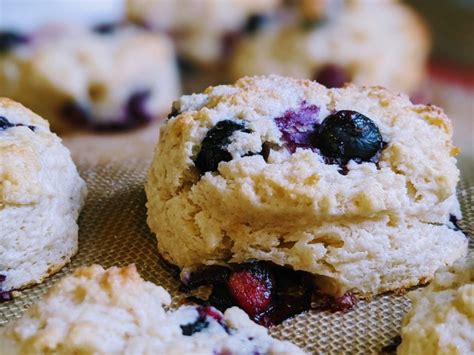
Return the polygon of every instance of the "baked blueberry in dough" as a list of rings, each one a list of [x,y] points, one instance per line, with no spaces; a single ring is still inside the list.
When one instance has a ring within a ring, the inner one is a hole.
[[[12,32],[0,34],[0,95],[19,101],[50,121],[53,130],[62,132],[79,127],[106,130],[128,129],[143,125],[166,114],[173,100],[179,93],[179,80],[176,67],[173,45],[164,35],[150,33],[136,28],[110,25],[88,30],[69,27],[39,31],[27,37]]]
[[[269,336],[266,329],[253,323],[243,311],[237,308],[231,308],[223,314],[212,307],[186,305],[174,310],[168,310],[163,307],[170,305],[171,298],[164,288],[143,280],[137,272],[134,265],[120,268],[112,267],[106,270],[97,265],[77,269],[72,275],[65,277],[54,286],[43,299],[29,309],[23,317],[0,329],[0,346],[2,353],[11,354],[160,354],[227,354],[231,355],[274,354],[303,354],[302,350],[289,342],[276,340]]]
[[[446,267],[438,270],[432,283],[424,289],[414,291],[408,294],[412,302],[412,307],[403,320],[401,335],[403,340],[397,350],[397,354],[468,354],[474,352],[474,260],[471,256],[460,260],[450,267]]]
[[[236,48],[231,70],[234,79],[247,75],[277,74],[315,80],[328,87],[341,87],[347,82],[352,82],[358,85],[380,85],[396,91],[414,94],[420,89],[429,52],[429,36],[422,21],[411,9],[395,0],[382,1],[360,0],[302,0],[296,2],[294,19],[287,21],[276,21],[245,37]]]
[[[208,266],[263,261],[311,274],[320,291],[339,297],[349,292],[360,297],[370,297],[382,292],[402,289],[429,281],[438,267],[451,264],[467,252],[467,238],[450,223],[450,214],[461,218],[455,190],[459,177],[455,156],[458,152],[451,142],[452,128],[448,117],[436,106],[413,105],[407,96],[390,92],[380,87],[359,87],[350,85],[343,88],[329,89],[313,81],[274,76],[241,78],[235,84],[210,87],[202,93],[182,97],[173,104],[174,113],[162,128],[154,159],[149,171],[146,187],[149,226],[156,235],[159,252],[165,259],[187,272]]]
[[[79,175],[67,149],[63,146],[60,139],[49,130],[48,123],[37,115],[14,101],[0,98],[0,293],[40,282],[46,277],[63,267],[78,250],[78,227],[76,222],[86,194],[85,184]]]

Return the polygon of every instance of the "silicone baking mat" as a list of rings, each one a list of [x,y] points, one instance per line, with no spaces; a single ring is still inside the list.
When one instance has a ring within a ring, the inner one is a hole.
[[[17,317],[43,294],[55,281],[78,266],[99,263],[105,267],[135,263],[144,278],[163,286],[173,295],[174,307],[185,295],[178,291],[178,283],[161,261],[155,247],[155,239],[146,225],[145,193],[143,187],[149,162],[145,160],[132,160],[92,166],[78,166],[81,174],[87,182],[89,189],[87,201],[79,220],[80,230],[80,250],[68,266],[41,285],[25,290],[12,301],[0,304],[0,324]],[[401,318],[409,306],[409,300],[403,295],[386,294],[378,297],[369,302],[360,301],[354,309],[346,313],[334,313],[315,311],[309,311],[272,328],[271,333],[278,338],[290,340],[310,353],[345,353],[358,354],[379,353],[383,347],[391,344],[399,331]],[[458,190],[465,218],[460,223],[464,230],[472,235],[474,231],[474,160],[466,159],[459,162],[464,174]],[[471,251],[474,246],[471,239]]]

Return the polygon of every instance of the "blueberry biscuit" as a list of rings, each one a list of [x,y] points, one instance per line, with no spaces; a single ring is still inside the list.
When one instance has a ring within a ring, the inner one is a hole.
[[[267,333],[266,329],[251,322],[245,313],[237,308],[231,308],[223,314],[211,307],[183,306],[173,311],[165,310],[163,306],[169,305],[171,300],[170,295],[161,287],[145,281],[139,275],[133,265],[121,268],[113,267],[106,270],[97,265],[79,269],[56,284],[42,300],[27,311],[23,317],[0,329],[0,347],[4,354],[48,354],[52,353],[109,354],[279,354],[304,354],[299,348],[289,342],[273,339]]]
[[[429,51],[429,38],[423,23],[410,9],[396,1],[336,0],[337,1],[305,0],[298,2],[301,9],[295,19],[289,22],[265,27],[261,30],[248,36],[236,48],[231,70],[234,79],[247,75],[276,74],[315,80],[329,87],[340,87],[346,82],[350,81],[359,85],[381,85],[393,90],[412,94],[418,91],[424,75],[424,68]]]
[[[474,259],[470,258],[462,259],[450,267],[438,270],[432,283],[425,289],[412,292],[408,295],[414,304],[404,319],[402,327],[402,343],[397,350],[397,354],[474,354]]]
[[[451,141],[451,123],[442,110],[434,106],[413,105],[406,95],[395,95],[380,87],[363,88],[352,86],[330,90],[313,81],[269,76],[244,78],[231,85],[210,87],[204,93],[184,96],[175,102],[169,119],[162,129],[146,184],[148,223],[157,238],[159,251],[165,259],[187,272],[211,265],[238,264],[258,260],[308,273],[321,291],[338,297],[348,292],[367,298],[386,291],[403,289],[430,280],[438,267],[451,264],[467,252],[467,239],[450,221],[461,217],[455,192],[459,174],[454,156],[458,153]]]
[[[279,0],[228,0],[224,1],[202,0],[127,0],[127,7],[129,18],[133,21],[144,24],[148,27],[168,32],[176,39],[178,50],[183,57],[194,63],[211,65],[216,63],[225,52],[225,49],[236,35],[240,33],[260,15],[271,11],[277,7]]]
[[[39,282],[65,265],[78,250],[78,227],[76,221],[86,193],[85,183],[80,177],[67,149],[63,146],[60,139],[50,131],[47,122],[21,105],[8,99],[0,99],[0,256],[0,291],[8,291]]]
[[[8,96],[26,105],[50,121],[53,130],[62,132],[74,126],[102,129],[125,129],[139,126],[159,117],[167,112],[172,101],[179,93],[179,84],[172,43],[163,35],[149,33],[135,28],[115,26],[99,26],[91,31],[74,28],[62,28],[46,31],[41,31],[29,37],[13,33],[0,33],[0,95]]]

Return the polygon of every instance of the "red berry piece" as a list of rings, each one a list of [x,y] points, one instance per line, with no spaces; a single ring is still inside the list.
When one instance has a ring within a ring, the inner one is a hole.
[[[328,64],[319,70],[314,77],[314,80],[328,88],[338,88],[343,87],[345,83],[347,83],[351,81],[350,75],[348,73],[346,69],[340,66],[332,64]]]
[[[214,319],[219,322],[222,321],[222,314],[214,308],[210,306],[202,306],[204,307],[199,307],[198,310],[200,317],[209,317]]]
[[[228,286],[230,294],[234,299],[238,306],[248,313],[251,317],[255,317],[256,315],[265,311],[271,304],[273,293],[273,277],[269,269],[267,269],[263,264],[247,264],[246,266],[232,273],[228,280]]]

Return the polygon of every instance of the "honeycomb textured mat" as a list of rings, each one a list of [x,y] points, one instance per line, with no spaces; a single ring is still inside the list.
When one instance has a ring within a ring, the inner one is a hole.
[[[146,225],[146,200],[143,186],[149,161],[130,161],[98,166],[80,166],[79,170],[89,186],[89,194],[83,211],[79,219],[80,231],[80,250],[69,265],[41,285],[23,291],[14,300],[0,304],[0,325],[20,316],[22,312],[39,299],[50,286],[61,277],[79,266],[99,263],[105,267],[135,263],[143,278],[164,286],[173,296],[173,306],[177,306],[184,295],[178,291],[178,284],[171,271],[160,259],[155,246],[155,239]],[[390,345],[399,332],[401,318],[411,304],[405,296],[389,294],[377,297],[369,302],[359,302],[353,310],[344,314],[314,311],[306,312],[271,329],[271,333],[278,338],[289,340],[305,349],[309,353],[346,353],[357,354],[380,353],[384,346]],[[462,206],[464,217],[460,224],[467,234],[474,235],[474,159],[461,159],[460,165],[463,172],[463,177],[458,190]],[[474,248],[473,240],[471,238],[470,249]]]

